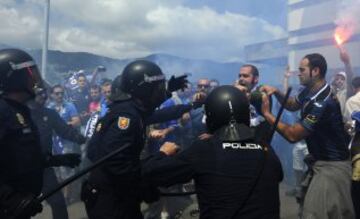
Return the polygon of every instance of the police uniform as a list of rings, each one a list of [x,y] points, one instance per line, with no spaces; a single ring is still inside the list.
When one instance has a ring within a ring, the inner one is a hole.
[[[39,134],[37,129],[31,118],[30,111],[27,106],[8,99],[2,98],[0,101],[0,120],[1,124],[0,129],[0,178],[1,192],[0,208],[3,210],[9,200],[6,190],[9,190],[10,197],[16,193],[21,193],[23,194],[30,193],[34,195],[39,195],[42,187],[44,165],[45,159],[41,150]],[[0,213],[1,218],[5,218],[5,216],[1,216],[2,210]]]
[[[85,143],[85,138],[76,130],[65,123],[56,111],[48,108],[42,107],[31,109],[32,118],[36,124],[39,130],[42,149],[43,153],[47,156],[51,156],[52,152],[52,144],[53,146],[52,137],[54,132],[61,137],[65,139],[73,141],[79,144]],[[65,199],[62,193],[58,192],[46,200],[50,205],[52,209],[53,219],[59,218],[68,218],[67,208],[66,206]],[[59,183],[56,176],[55,170],[51,167],[45,169],[44,176],[44,185],[42,190],[44,194],[45,193],[57,186]]]
[[[52,154],[52,141],[53,131],[58,135],[63,138],[70,140],[79,144],[83,144],[86,140],[77,130],[66,124],[56,111],[45,107],[41,107],[36,109],[32,109],[31,112],[32,118],[36,124],[41,134],[40,136],[42,148],[44,154]]]
[[[15,218],[22,219],[29,218],[42,211],[42,205],[34,196],[39,195],[42,186],[43,170],[45,159],[41,151],[40,141],[38,131],[31,118],[30,111],[25,103],[34,98],[36,88],[42,85],[42,80],[36,64],[31,56],[22,50],[16,49],[2,49],[0,52],[0,151],[0,218]]]
[[[141,194],[140,189],[140,153],[143,148],[145,140],[145,131],[144,122],[146,113],[141,107],[132,100],[123,101],[117,102],[110,106],[109,111],[98,123],[94,134],[89,144],[89,151],[88,156],[90,160],[95,161],[111,152],[119,147],[123,147],[126,143],[130,143],[124,151],[115,157],[108,161],[101,167],[90,174],[88,183],[91,187],[89,197],[85,203],[89,218],[103,219],[120,218],[127,218],[131,219],[142,218],[140,210]]]
[[[142,183],[140,175],[140,154],[143,149],[145,141],[145,126],[150,123],[147,119],[161,103],[165,101],[168,93],[185,87],[186,83],[186,76],[170,78],[166,91],[165,76],[158,65],[145,60],[137,60],[128,64],[120,75],[115,78],[112,85],[111,98],[112,104],[107,113],[99,122],[91,139],[88,147],[88,156],[91,161],[95,161],[101,158],[119,148],[123,148],[123,151],[114,157],[106,161],[104,165],[92,172],[89,177],[88,182],[83,185],[82,194],[82,200],[84,200],[87,212],[90,219],[113,218],[134,219],[143,218],[140,209],[140,204],[141,200],[150,201],[156,196],[156,189],[153,190]],[[154,117],[152,121],[159,119],[159,115]],[[151,191],[155,191],[153,195]]]
[[[213,137],[207,140],[197,140],[189,147],[175,156],[167,156],[161,152],[149,157],[142,167],[142,171],[143,177],[154,185],[169,186],[178,183],[185,183],[194,178],[200,210],[200,218],[205,219],[212,218],[216,219],[235,218],[262,218],[266,219],[279,218],[279,209],[280,205],[279,196],[279,183],[282,179],[282,172],[280,162],[271,148],[266,148],[254,141],[254,135],[250,136],[246,140],[237,142],[225,142],[220,139],[219,134],[215,133]],[[239,133],[247,132],[251,132],[249,127],[243,127]]]
[[[279,183],[282,178],[281,164],[270,146],[266,147],[255,140],[253,129],[249,127],[250,123],[250,112],[248,99],[244,93],[231,85],[217,87],[209,94],[205,102],[206,127],[213,136],[206,140],[195,140],[192,145],[174,156],[167,156],[161,152],[148,158],[142,167],[142,172],[144,179],[153,185],[168,186],[177,183],[183,183],[194,179],[200,210],[200,218],[212,218],[216,219],[235,218],[279,218]]]
[[[324,84],[316,93],[312,93],[305,89],[298,94],[295,100],[302,106],[300,124],[306,129],[309,134],[305,140],[310,154],[315,160],[307,177],[308,186],[304,201],[303,218],[325,218],[329,217],[348,218],[354,217],[350,191],[351,185],[351,164],[349,158],[350,154],[348,149],[349,137],[345,131],[340,106],[338,100],[328,84]]]

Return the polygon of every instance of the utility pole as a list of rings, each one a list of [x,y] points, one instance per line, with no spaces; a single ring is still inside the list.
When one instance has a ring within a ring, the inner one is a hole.
[[[44,15],[44,27],[43,38],[42,55],[42,59],[41,74],[44,81],[47,74],[47,59],[48,45],[49,27],[49,16],[50,4],[50,0],[45,0]]]

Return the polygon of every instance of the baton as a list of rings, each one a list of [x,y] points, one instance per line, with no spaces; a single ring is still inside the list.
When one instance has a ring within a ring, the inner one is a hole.
[[[183,196],[187,196],[191,195],[196,194],[196,191],[190,191],[188,192],[172,192],[174,193],[170,192],[161,192],[160,195],[166,197],[174,197]]]
[[[278,113],[276,117],[275,123],[273,124],[270,134],[270,143],[272,139],[277,127],[280,120],[282,114],[284,110],[286,102],[287,102],[290,96],[291,90],[292,92],[292,88],[291,86],[287,89],[286,94],[282,102]]]
[[[130,145],[130,143],[126,143],[126,144],[103,157],[91,165],[85,168],[76,174],[70,177],[64,181],[56,187],[45,194],[42,194],[37,197],[37,199],[40,203],[41,202],[45,200],[69,184],[73,182],[89,172],[103,164],[103,163],[121,152]]]

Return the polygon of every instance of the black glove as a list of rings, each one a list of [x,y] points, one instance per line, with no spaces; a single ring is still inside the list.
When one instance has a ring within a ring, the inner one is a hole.
[[[37,214],[41,212],[43,208],[41,204],[36,198],[35,196],[31,194],[13,193],[3,205],[3,212],[6,216],[4,217],[17,218],[28,218]]]
[[[58,167],[59,166],[65,166],[73,168],[79,165],[81,161],[81,155],[79,154],[73,153],[69,153],[67,154],[50,156],[48,162],[48,166]]]
[[[167,86],[167,91],[170,92],[176,91],[180,89],[184,90],[187,86],[188,81],[187,79],[187,75],[183,75],[178,77],[172,76],[169,80]]]
[[[77,138],[77,142],[76,143],[80,144],[84,144],[86,142],[86,138],[82,135],[79,135]]]
[[[144,182],[142,182],[141,187],[141,199],[145,202],[149,204],[158,201],[160,198],[160,192],[158,188],[150,185]]]
[[[313,168],[311,167],[315,164],[316,160],[311,154],[307,154],[304,158],[304,160],[303,160],[306,165],[309,167],[307,168]]]

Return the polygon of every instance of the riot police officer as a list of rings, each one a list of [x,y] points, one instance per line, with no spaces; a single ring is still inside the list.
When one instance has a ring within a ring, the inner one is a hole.
[[[112,151],[120,147],[125,147],[123,152],[107,162],[101,167],[90,174],[88,181],[83,187],[82,198],[85,202],[87,213],[90,219],[94,218],[99,219],[110,219],[115,218],[132,219],[143,218],[140,209],[140,203],[142,198],[140,170],[140,152],[142,151],[145,141],[145,127],[148,119],[157,106],[166,100],[169,92],[182,88],[187,85],[181,81],[171,78],[168,84],[168,89],[166,91],[165,76],[157,65],[151,62],[143,60],[137,60],[127,65],[123,71],[121,77],[117,77],[113,82],[111,98],[112,102],[107,113],[98,123],[95,132],[90,141],[88,147],[88,157],[93,161],[97,160]]]
[[[43,177],[44,158],[41,149],[38,131],[30,116],[30,109],[24,104],[35,97],[34,89],[43,83],[36,65],[31,56],[22,50],[14,49],[4,49],[0,51],[0,96],[0,167],[0,218],[29,218],[42,210],[42,206],[34,197],[40,194]]]
[[[279,183],[282,178],[281,164],[269,145],[263,145],[255,140],[253,130],[249,127],[250,121],[249,103],[245,94],[232,86],[222,86],[213,90],[209,95],[205,103],[206,123],[208,130],[213,137],[203,140],[195,140],[191,146],[175,155],[177,146],[172,143],[165,143],[161,148],[159,153],[151,156],[143,163],[142,170],[143,177],[154,185],[168,186],[177,183],[182,183],[194,179],[200,208],[200,218],[214,218],[218,219],[229,218],[258,218],[275,219],[279,218]]]
[[[36,95],[35,100],[30,103],[29,106],[31,110],[31,114],[32,118],[39,130],[40,136],[40,140],[43,152],[46,157],[48,168],[45,169],[44,174],[44,178],[42,192],[46,193],[58,185],[59,183],[56,176],[55,171],[52,167],[57,166],[62,166],[73,167],[78,166],[81,160],[80,155],[81,154],[71,153],[56,155],[52,154],[53,139],[52,138],[54,133],[65,139],[81,144],[85,143],[86,139],[80,133],[80,132],[69,125],[62,119],[56,111],[45,107],[47,96],[47,91],[43,88],[40,87],[35,90]],[[68,219],[68,214],[64,196],[61,191],[46,199],[52,210],[53,219]]]

